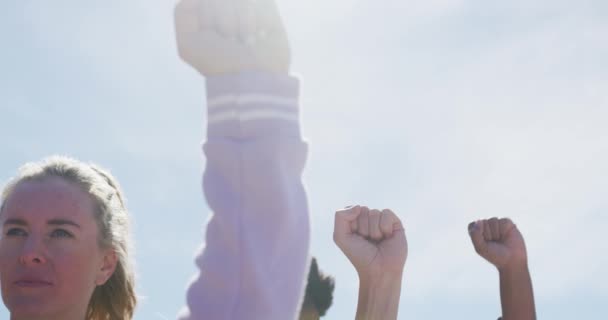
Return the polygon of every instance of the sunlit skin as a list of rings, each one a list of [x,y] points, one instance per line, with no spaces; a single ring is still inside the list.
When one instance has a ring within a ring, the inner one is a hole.
[[[501,303],[503,315],[502,320],[536,320],[536,314],[532,283],[527,261],[527,252],[523,236],[514,223],[508,218],[492,218],[469,223],[469,233],[475,249],[478,254],[496,267],[499,271]]]
[[[318,311],[314,308],[310,307],[307,307],[302,309],[300,315],[299,320],[319,320],[320,318]]]
[[[357,320],[378,319],[388,320],[397,318],[403,271],[407,257],[408,249],[404,228],[398,216],[388,209],[382,210],[370,209],[364,206],[350,206],[336,212],[334,228],[334,241],[354,266],[359,276],[359,295],[356,318]]]
[[[98,227],[93,215],[93,203],[90,197],[76,186],[59,178],[52,177],[39,181],[23,182],[18,185],[6,201],[4,209],[0,214],[0,223],[2,230],[0,241],[0,276],[3,301],[11,313],[11,320],[33,319],[56,320],[84,320],[89,300],[95,287],[104,283],[111,275],[116,265],[116,257],[111,249],[100,249]]]

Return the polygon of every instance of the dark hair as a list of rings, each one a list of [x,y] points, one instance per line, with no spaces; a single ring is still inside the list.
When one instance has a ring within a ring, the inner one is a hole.
[[[315,308],[320,316],[324,316],[326,312],[331,306],[333,301],[334,281],[333,277],[326,275],[319,271],[316,259],[313,256],[311,263],[310,268],[303,306],[303,308]]]

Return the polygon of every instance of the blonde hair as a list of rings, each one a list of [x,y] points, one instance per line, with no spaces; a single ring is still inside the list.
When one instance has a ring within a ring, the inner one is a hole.
[[[93,164],[87,164],[68,157],[53,156],[38,162],[27,163],[20,168],[17,176],[12,179],[2,191],[0,213],[1,214],[7,199],[19,183],[27,181],[39,181],[52,177],[58,177],[79,187],[90,196],[94,204],[94,216],[99,229],[99,244],[101,248],[110,248],[114,250],[117,257],[117,265],[113,274],[103,285],[97,286],[94,290],[87,309],[86,320],[128,320],[132,319],[137,300],[134,287],[135,276],[129,256],[130,246],[129,217],[124,198],[117,180],[107,171]]]

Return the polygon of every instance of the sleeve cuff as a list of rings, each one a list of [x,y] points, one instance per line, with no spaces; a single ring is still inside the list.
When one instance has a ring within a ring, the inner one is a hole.
[[[208,77],[206,83],[207,92],[208,126],[208,136],[246,137],[273,134],[299,135],[299,79],[290,76],[257,72],[238,73],[239,74]]]

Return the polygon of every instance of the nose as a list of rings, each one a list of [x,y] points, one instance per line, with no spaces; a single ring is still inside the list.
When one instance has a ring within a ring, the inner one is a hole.
[[[42,240],[34,236],[30,236],[24,243],[22,250],[19,257],[19,262],[23,265],[27,266],[31,266],[43,264],[47,261],[44,248],[44,244]]]

